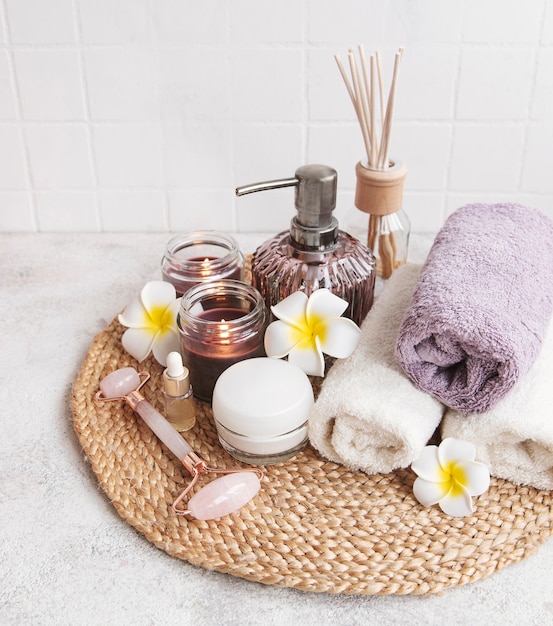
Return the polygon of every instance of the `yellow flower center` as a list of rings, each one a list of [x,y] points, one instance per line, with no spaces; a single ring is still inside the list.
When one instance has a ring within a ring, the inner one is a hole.
[[[459,496],[463,493],[462,487],[466,487],[468,480],[465,471],[459,465],[454,462],[449,462],[443,471],[448,475],[449,491],[452,496]]]
[[[302,332],[304,335],[304,341],[308,341],[314,344],[315,342],[315,337],[319,337],[320,340],[324,340],[324,335],[326,331],[326,327],[324,318],[312,315],[307,319],[306,317],[301,325]]]
[[[172,325],[171,312],[170,307],[159,306],[155,306],[148,310],[149,324],[157,331],[163,334],[170,331]]]

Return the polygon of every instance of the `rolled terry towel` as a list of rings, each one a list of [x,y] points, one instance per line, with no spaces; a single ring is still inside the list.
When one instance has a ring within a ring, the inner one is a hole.
[[[541,350],[529,371],[496,406],[480,414],[468,415],[451,409],[447,410],[442,423],[442,437],[453,437],[472,441],[476,447],[478,460],[487,464],[491,475],[506,479],[517,484],[528,485],[541,489],[553,490],[553,322],[549,323]]]
[[[394,354],[399,325],[411,298],[421,267],[411,263],[398,269],[392,276],[362,324],[360,341],[355,351],[349,358],[336,362],[323,382],[319,396],[309,416],[309,435],[311,444],[325,457],[351,469],[364,471],[368,474],[387,473],[399,467],[407,467],[419,454],[440,424],[444,407],[435,399],[416,388],[400,369]]]
[[[553,222],[536,210],[516,204],[473,204],[460,208],[450,216],[436,237],[424,266],[410,305],[401,326],[397,346],[397,355],[402,368],[419,388],[433,395],[449,407],[469,413],[485,411],[495,405],[530,368],[540,349],[545,331],[553,310]]]

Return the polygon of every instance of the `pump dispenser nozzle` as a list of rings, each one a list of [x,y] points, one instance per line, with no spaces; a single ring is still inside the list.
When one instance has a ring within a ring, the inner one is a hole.
[[[305,250],[326,250],[335,243],[338,233],[338,221],[331,215],[336,205],[337,175],[336,170],[326,165],[310,164],[297,168],[294,178],[280,179],[261,182],[236,188],[236,195],[240,196],[254,192],[285,187],[295,187],[295,206],[298,214],[291,220],[290,233],[292,241],[298,248]]]
[[[252,256],[251,265],[252,284],[261,294],[268,308],[276,304],[294,292],[301,291],[308,296],[317,289],[328,289],[349,303],[344,315],[360,325],[372,304],[375,280],[375,258],[370,249],[353,237],[339,229],[337,219],[332,215],[336,205],[337,187],[337,171],[331,167],[319,164],[308,164],[298,168],[293,177],[256,183],[237,188],[235,193],[239,196],[254,192],[289,187],[295,187],[295,206],[297,213],[291,218],[289,231],[282,231],[259,246]]]

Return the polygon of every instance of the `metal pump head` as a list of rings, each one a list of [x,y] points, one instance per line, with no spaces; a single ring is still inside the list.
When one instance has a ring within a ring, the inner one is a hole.
[[[298,167],[293,178],[265,181],[236,188],[236,195],[240,196],[253,192],[293,186],[295,190],[295,206],[298,214],[291,221],[290,233],[292,239],[300,248],[308,250],[322,250],[331,246],[336,240],[338,233],[338,221],[331,215],[336,205],[337,179],[337,171],[329,166],[318,164],[311,164]]]
[[[332,222],[332,213],[336,206],[337,172],[333,168],[323,165],[314,164],[300,167],[296,170],[295,175],[298,182],[296,187],[295,200],[295,205],[298,212],[297,219],[300,224],[313,228],[326,227]]]

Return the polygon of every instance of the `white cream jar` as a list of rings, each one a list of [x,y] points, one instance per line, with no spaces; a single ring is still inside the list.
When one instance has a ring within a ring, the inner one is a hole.
[[[308,414],[314,402],[313,390],[308,377],[301,369],[282,360],[262,357],[245,360],[234,364],[222,373],[215,385],[212,402],[213,414],[220,442],[224,449],[237,459],[251,464],[266,465],[282,462],[292,457],[306,445],[308,438]]]

